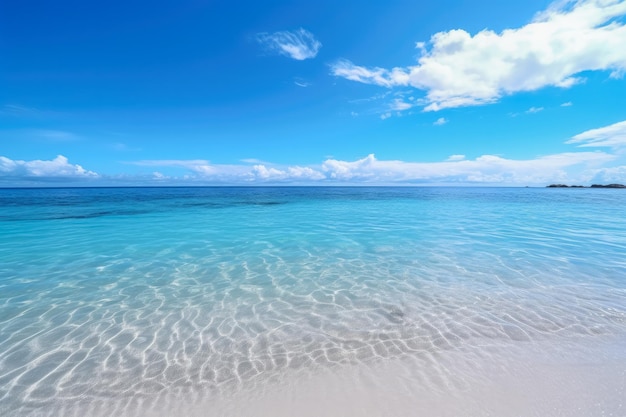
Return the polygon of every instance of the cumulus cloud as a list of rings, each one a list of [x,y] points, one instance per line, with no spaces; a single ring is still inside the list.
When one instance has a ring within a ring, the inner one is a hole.
[[[58,155],[54,160],[34,160],[30,161],[14,160],[0,155],[0,178],[7,178],[19,180],[23,179],[28,180],[53,180],[57,179],[62,180],[83,179],[96,178],[100,176],[95,172],[84,169],[81,165],[70,164],[67,158],[62,155]]]
[[[153,179],[156,180],[164,180],[168,179],[168,177],[160,172],[156,171],[154,172],[153,173]]]
[[[313,168],[297,166],[278,167],[272,166],[268,163],[253,158],[249,158],[241,161],[247,164],[254,164],[253,166],[245,165],[212,164],[206,160],[145,160],[132,162],[133,165],[151,167],[158,167],[181,168],[187,171],[190,171],[194,179],[201,180],[207,180],[221,182],[279,181],[280,182],[299,181],[320,180],[326,178],[323,174]]]
[[[320,180],[326,177],[320,172],[308,167],[292,166],[285,169],[279,169],[272,167],[267,167],[264,165],[255,165],[253,168],[252,173],[255,179],[268,180]]]
[[[507,29],[499,33],[489,30],[484,30],[473,35],[461,29],[436,33],[431,37],[428,50],[426,43],[418,43],[417,47],[422,52],[417,65],[388,69],[377,67],[367,68],[343,59],[331,64],[331,74],[349,80],[386,87],[409,86],[425,91],[425,111],[435,111],[446,108],[493,103],[503,96],[524,91],[532,91],[549,86],[568,88],[583,81],[581,73],[585,71],[609,70],[612,77],[621,77],[626,70],[626,27],[620,19],[626,15],[626,2],[622,0],[563,0],[555,3],[545,11],[539,14],[528,24],[516,29]]]
[[[399,98],[395,98],[393,102],[392,101],[391,110],[396,111],[401,111],[409,109],[413,107],[414,105],[403,100]]]
[[[599,183],[603,184],[612,183],[626,183],[626,166],[619,166],[615,167],[605,168],[590,170],[584,173],[586,176],[585,181],[589,183]]]
[[[433,123],[434,125],[439,126],[446,124],[449,121],[443,117],[440,117]]]
[[[576,144],[580,147],[605,147],[620,148],[626,146],[626,121],[622,121],[608,126],[589,130],[574,136],[568,141],[565,143],[572,144]]]
[[[302,28],[294,31],[280,31],[272,33],[258,33],[256,36],[257,41],[269,50],[296,60],[303,60],[315,57],[322,45],[314,36],[312,33]]]

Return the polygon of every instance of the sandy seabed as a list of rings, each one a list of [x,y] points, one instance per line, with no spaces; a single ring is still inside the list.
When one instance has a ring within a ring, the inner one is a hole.
[[[275,382],[222,394],[218,397],[204,399],[193,405],[175,401],[149,413],[149,417],[158,417],[179,415],[194,416],[261,416],[265,417],[296,416],[382,416],[500,417],[535,416],[549,417],[626,416],[626,338],[605,337],[592,340],[566,342],[556,348],[553,343],[535,343],[524,346],[488,348],[480,353],[459,350],[328,370],[312,373],[295,373]]]

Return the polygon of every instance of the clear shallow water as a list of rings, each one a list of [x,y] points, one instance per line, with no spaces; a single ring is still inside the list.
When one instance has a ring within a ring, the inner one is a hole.
[[[129,189],[0,189],[0,414],[12,416],[142,414],[179,402],[195,404],[245,393],[255,393],[303,377],[365,369],[372,375],[385,364],[407,361],[415,365],[409,378],[430,393],[457,385],[461,393],[478,375],[439,358],[456,354],[473,363],[498,357],[497,352],[548,346],[556,352],[626,335],[626,194],[621,190],[585,189],[402,188],[133,188]]]

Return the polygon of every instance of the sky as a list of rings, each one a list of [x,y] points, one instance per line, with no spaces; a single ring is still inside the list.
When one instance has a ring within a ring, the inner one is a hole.
[[[504,2],[500,0],[278,1],[180,0],[176,2],[111,0],[106,2],[22,0],[0,3],[0,187],[57,186],[275,185],[439,185],[544,186],[550,184],[626,183],[626,0],[578,0]]]

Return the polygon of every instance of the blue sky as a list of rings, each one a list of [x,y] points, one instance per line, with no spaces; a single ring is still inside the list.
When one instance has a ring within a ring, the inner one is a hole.
[[[0,5],[0,186],[282,184],[341,185],[345,184],[540,185],[556,182],[584,184],[626,181],[626,1],[606,0],[501,2],[452,0],[423,2],[394,0],[382,2],[341,1],[222,1],[136,2],[23,1]]]

